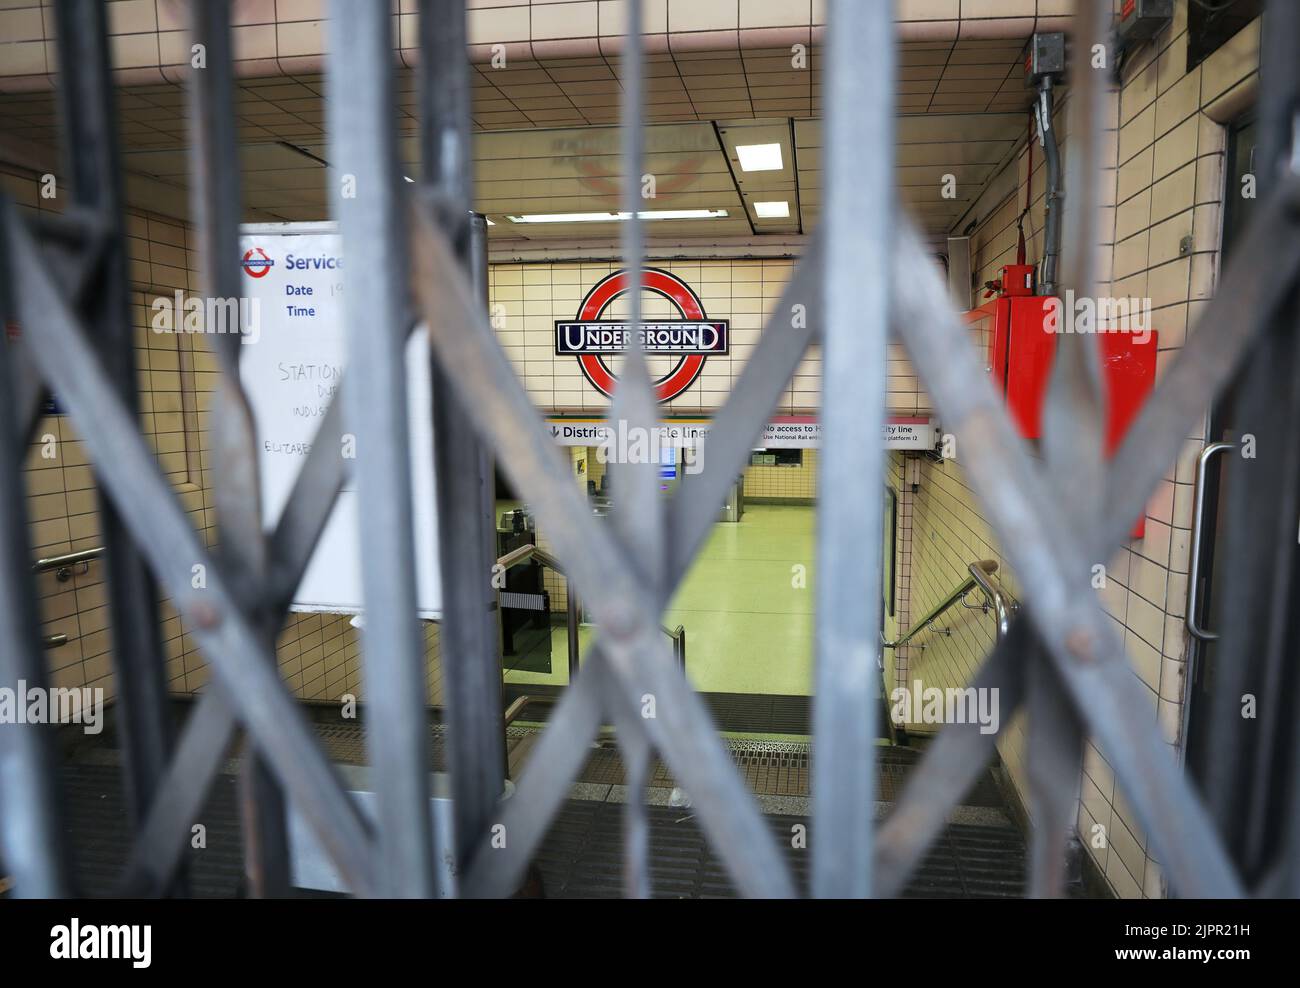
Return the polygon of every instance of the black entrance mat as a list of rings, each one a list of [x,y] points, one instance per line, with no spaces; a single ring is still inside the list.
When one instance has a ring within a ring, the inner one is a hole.
[[[570,800],[562,805],[536,855],[547,897],[613,897],[622,893],[623,806],[618,803]],[[61,781],[68,812],[64,829],[72,849],[77,892],[96,897],[112,895],[130,851],[130,834],[122,791],[121,769],[114,765],[71,764],[63,767]],[[1023,894],[1026,844],[1013,828],[952,824],[946,826],[903,892],[904,897],[1009,897]],[[708,844],[690,810],[650,805],[652,892],[658,897],[728,897],[737,894],[714,850]],[[219,773],[200,818],[205,823],[207,847],[202,851],[187,851],[192,894],[202,897],[233,897],[242,893],[242,836],[238,822],[237,785],[235,777]],[[801,892],[807,888],[808,850],[791,847],[791,826],[809,822],[799,816],[765,815]]]
[[[806,696],[740,693],[699,693],[709,707],[718,730],[735,733],[808,735],[812,733],[811,698]],[[555,699],[562,688],[520,684],[506,684],[502,693],[507,706],[520,696],[528,696],[539,699]],[[544,721],[551,709],[547,704],[539,703],[529,706],[521,719],[529,721]],[[877,736],[886,738],[887,711],[881,699],[877,719]]]
[[[554,898],[612,898],[623,894],[623,805],[608,802],[569,801],[559,810],[535,859],[542,876],[545,895]],[[945,828],[902,893],[905,898],[1008,898],[1024,895],[1026,847],[1018,830],[952,823]],[[716,852],[709,846],[690,810],[652,806],[646,808],[650,827],[650,864],[652,895],[664,898],[723,898],[737,894]],[[783,852],[799,892],[806,893],[810,851],[792,846],[792,827],[810,822],[796,816],[770,815],[764,818]]]

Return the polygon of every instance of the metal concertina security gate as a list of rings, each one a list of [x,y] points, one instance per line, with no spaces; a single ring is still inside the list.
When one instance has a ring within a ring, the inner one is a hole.
[[[287,888],[286,798],[302,811],[353,891],[366,896],[420,897],[435,894],[421,641],[416,620],[402,356],[406,334],[422,320],[433,342],[434,424],[472,420],[478,433],[437,428],[438,516],[459,520],[442,533],[443,653],[460,896],[508,896],[518,885],[602,723],[615,725],[632,793],[624,811],[625,894],[649,895],[648,822],[642,794],[654,751],[664,757],[739,891],[750,896],[791,897],[797,890],[759,810],[659,631],[659,615],[705,539],[726,491],[806,349],[823,346],[823,437],[818,530],[811,894],[822,897],[896,895],[941,829],[948,811],[992,755],[996,738],[974,724],[945,726],[887,818],[874,821],[875,684],[880,575],[873,563],[880,482],[887,332],[898,334],[948,429],[1026,596],[1021,614],[970,685],[1001,690],[1003,711],[1027,708],[1032,848],[1028,895],[1061,895],[1085,732],[1097,739],[1178,895],[1300,894],[1300,783],[1289,773],[1290,814],[1277,867],[1249,889],[1215,829],[1231,810],[1212,787],[1203,803],[1161,738],[1088,576],[1118,548],[1197,417],[1239,368],[1276,404],[1258,439],[1292,451],[1259,458],[1238,515],[1282,548],[1242,569],[1244,589],[1275,605],[1253,616],[1274,631],[1286,625],[1282,547],[1293,550],[1297,515],[1295,277],[1300,267],[1300,177],[1292,151],[1300,14],[1295,3],[1269,4],[1261,104],[1268,196],[1211,303],[1112,460],[1103,461],[1096,338],[1063,335],[1045,412],[1046,440],[1035,457],[1016,435],[967,338],[916,228],[897,207],[893,185],[895,39],[891,3],[831,0],[825,39],[825,216],[710,432],[703,469],[662,500],[655,465],[611,464],[623,495],[608,527],[592,518],[482,310],[483,271],[472,271],[470,104],[464,0],[419,3],[420,181],[401,182],[394,119],[393,19],[385,2],[331,0],[327,81],[332,165],[355,180],[355,198],[334,197],[347,250],[370,261],[345,269],[350,365],[278,523],[262,530],[253,425],[237,374],[238,336],[212,337],[222,377],[209,419],[220,546],[203,548],[137,427],[121,185],[104,6],[96,0],[56,0],[60,74],[73,206],[57,218],[26,219],[4,202],[0,304],[24,334],[0,352],[0,567],[0,684],[44,679],[21,479],[21,458],[47,388],[56,391],[91,452],[100,491],[133,848],[120,888],[134,894],[184,894],[181,854],[229,740],[242,728],[250,742],[240,794],[251,892],[271,896]],[[490,455],[533,509],[599,628],[591,656],[558,705],[510,799],[501,802],[503,743],[491,591]],[[274,665],[275,636],[340,487],[353,475],[360,491],[365,599],[364,671],[379,814],[372,825],[345,793]],[[205,294],[237,297],[240,200],[229,2],[192,3],[192,40],[206,47],[206,66],[190,78],[192,196]],[[73,894],[51,739],[37,729],[0,727],[0,848],[21,896]],[[1107,74],[1072,59],[1065,283],[1083,297],[1095,291],[1099,189]],[[643,40],[632,32],[622,48],[623,265],[639,271],[644,253],[638,206],[643,154]],[[177,738],[171,738],[156,606],[159,589],[171,597],[215,673]],[[634,341],[610,417],[648,429],[657,415],[645,358]],[[1080,1],[1073,27],[1076,52],[1105,40],[1111,4]],[[1227,730],[1241,673],[1227,674],[1213,725]],[[1256,639],[1263,666],[1284,660],[1276,633]],[[346,424],[357,445],[355,461],[339,454]],[[1270,698],[1297,721],[1295,695]],[[190,585],[194,565],[207,566],[206,588]],[[640,0],[627,0],[628,24],[640,24]],[[1245,641],[1230,621],[1224,646]]]

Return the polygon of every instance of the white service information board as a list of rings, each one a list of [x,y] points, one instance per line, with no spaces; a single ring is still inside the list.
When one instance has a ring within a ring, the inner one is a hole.
[[[343,374],[347,352],[343,299],[342,239],[331,224],[256,224],[241,228],[242,295],[256,302],[257,329],[241,348],[240,375],[251,404],[257,427],[264,523],[269,528],[278,519]],[[418,327],[409,339],[406,354],[418,610],[423,619],[440,617],[441,599],[433,461],[428,335]],[[355,474],[365,457],[354,460],[354,477],[340,494],[293,602],[293,611],[359,613],[363,611],[358,500]],[[366,332],[378,332],[380,327],[366,326]]]

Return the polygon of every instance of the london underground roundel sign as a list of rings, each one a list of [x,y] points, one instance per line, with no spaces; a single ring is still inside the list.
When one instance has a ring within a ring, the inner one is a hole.
[[[266,276],[275,263],[261,247],[253,247],[244,252],[241,262],[245,273],[254,278],[260,278]]]
[[[707,357],[728,353],[728,321],[708,319],[698,296],[685,282],[671,273],[657,269],[643,270],[643,289],[666,298],[679,313],[680,319],[642,319],[640,338],[646,356],[678,357],[672,369],[654,383],[657,399],[664,403],[681,395],[698,378]],[[613,396],[617,380],[605,359],[627,350],[631,332],[627,321],[602,318],[613,301],[631,289],[631,272],[622,269],[603,278],[587,294],[574,321],[556,321],[556,355],[576,357],[586,379],[605,396]]]

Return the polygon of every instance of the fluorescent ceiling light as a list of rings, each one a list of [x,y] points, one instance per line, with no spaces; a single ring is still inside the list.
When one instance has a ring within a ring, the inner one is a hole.
[[[520,224],[531,223],[569,223],[592,222],[612,222],[625,218],[624,214],[617,214],[606,212],[592,212],[588,213],[563,213],[507,215],[507,219],[514,223]]]
[[[560,223],[615,222],[625,220],[631,217],[630,211],[613,212],[555,213],[511,215],[506,216],[513,223]],[[640,219],[650,221],[658,220],[719,218],[728,216],[727,210],[715,209],[685,209],[683,210],[653,210],[639,211],[637,215]]]
[[[683,210],[654,210],[640,211],[637,215],[644,220],[700,219],[709,218],[722,218],[728,215],[727,210],[717,209],[685,209]],[[627,218],[627,214],[620,214],[620,218]]]
[[[767,219],[778,218],[787,218],[789,214],[789,201],[781,201],[760,201],[754,203],[755,215],[759,218]]]
[[[783,169],[783,163],[780,143],[768,143],[766,144],[737,145],[736,150],[741,169],[746,172],[779,170]]]
[[[485,221],[487,226],[493,226],[497,224],[489,218],[485,217]]]

